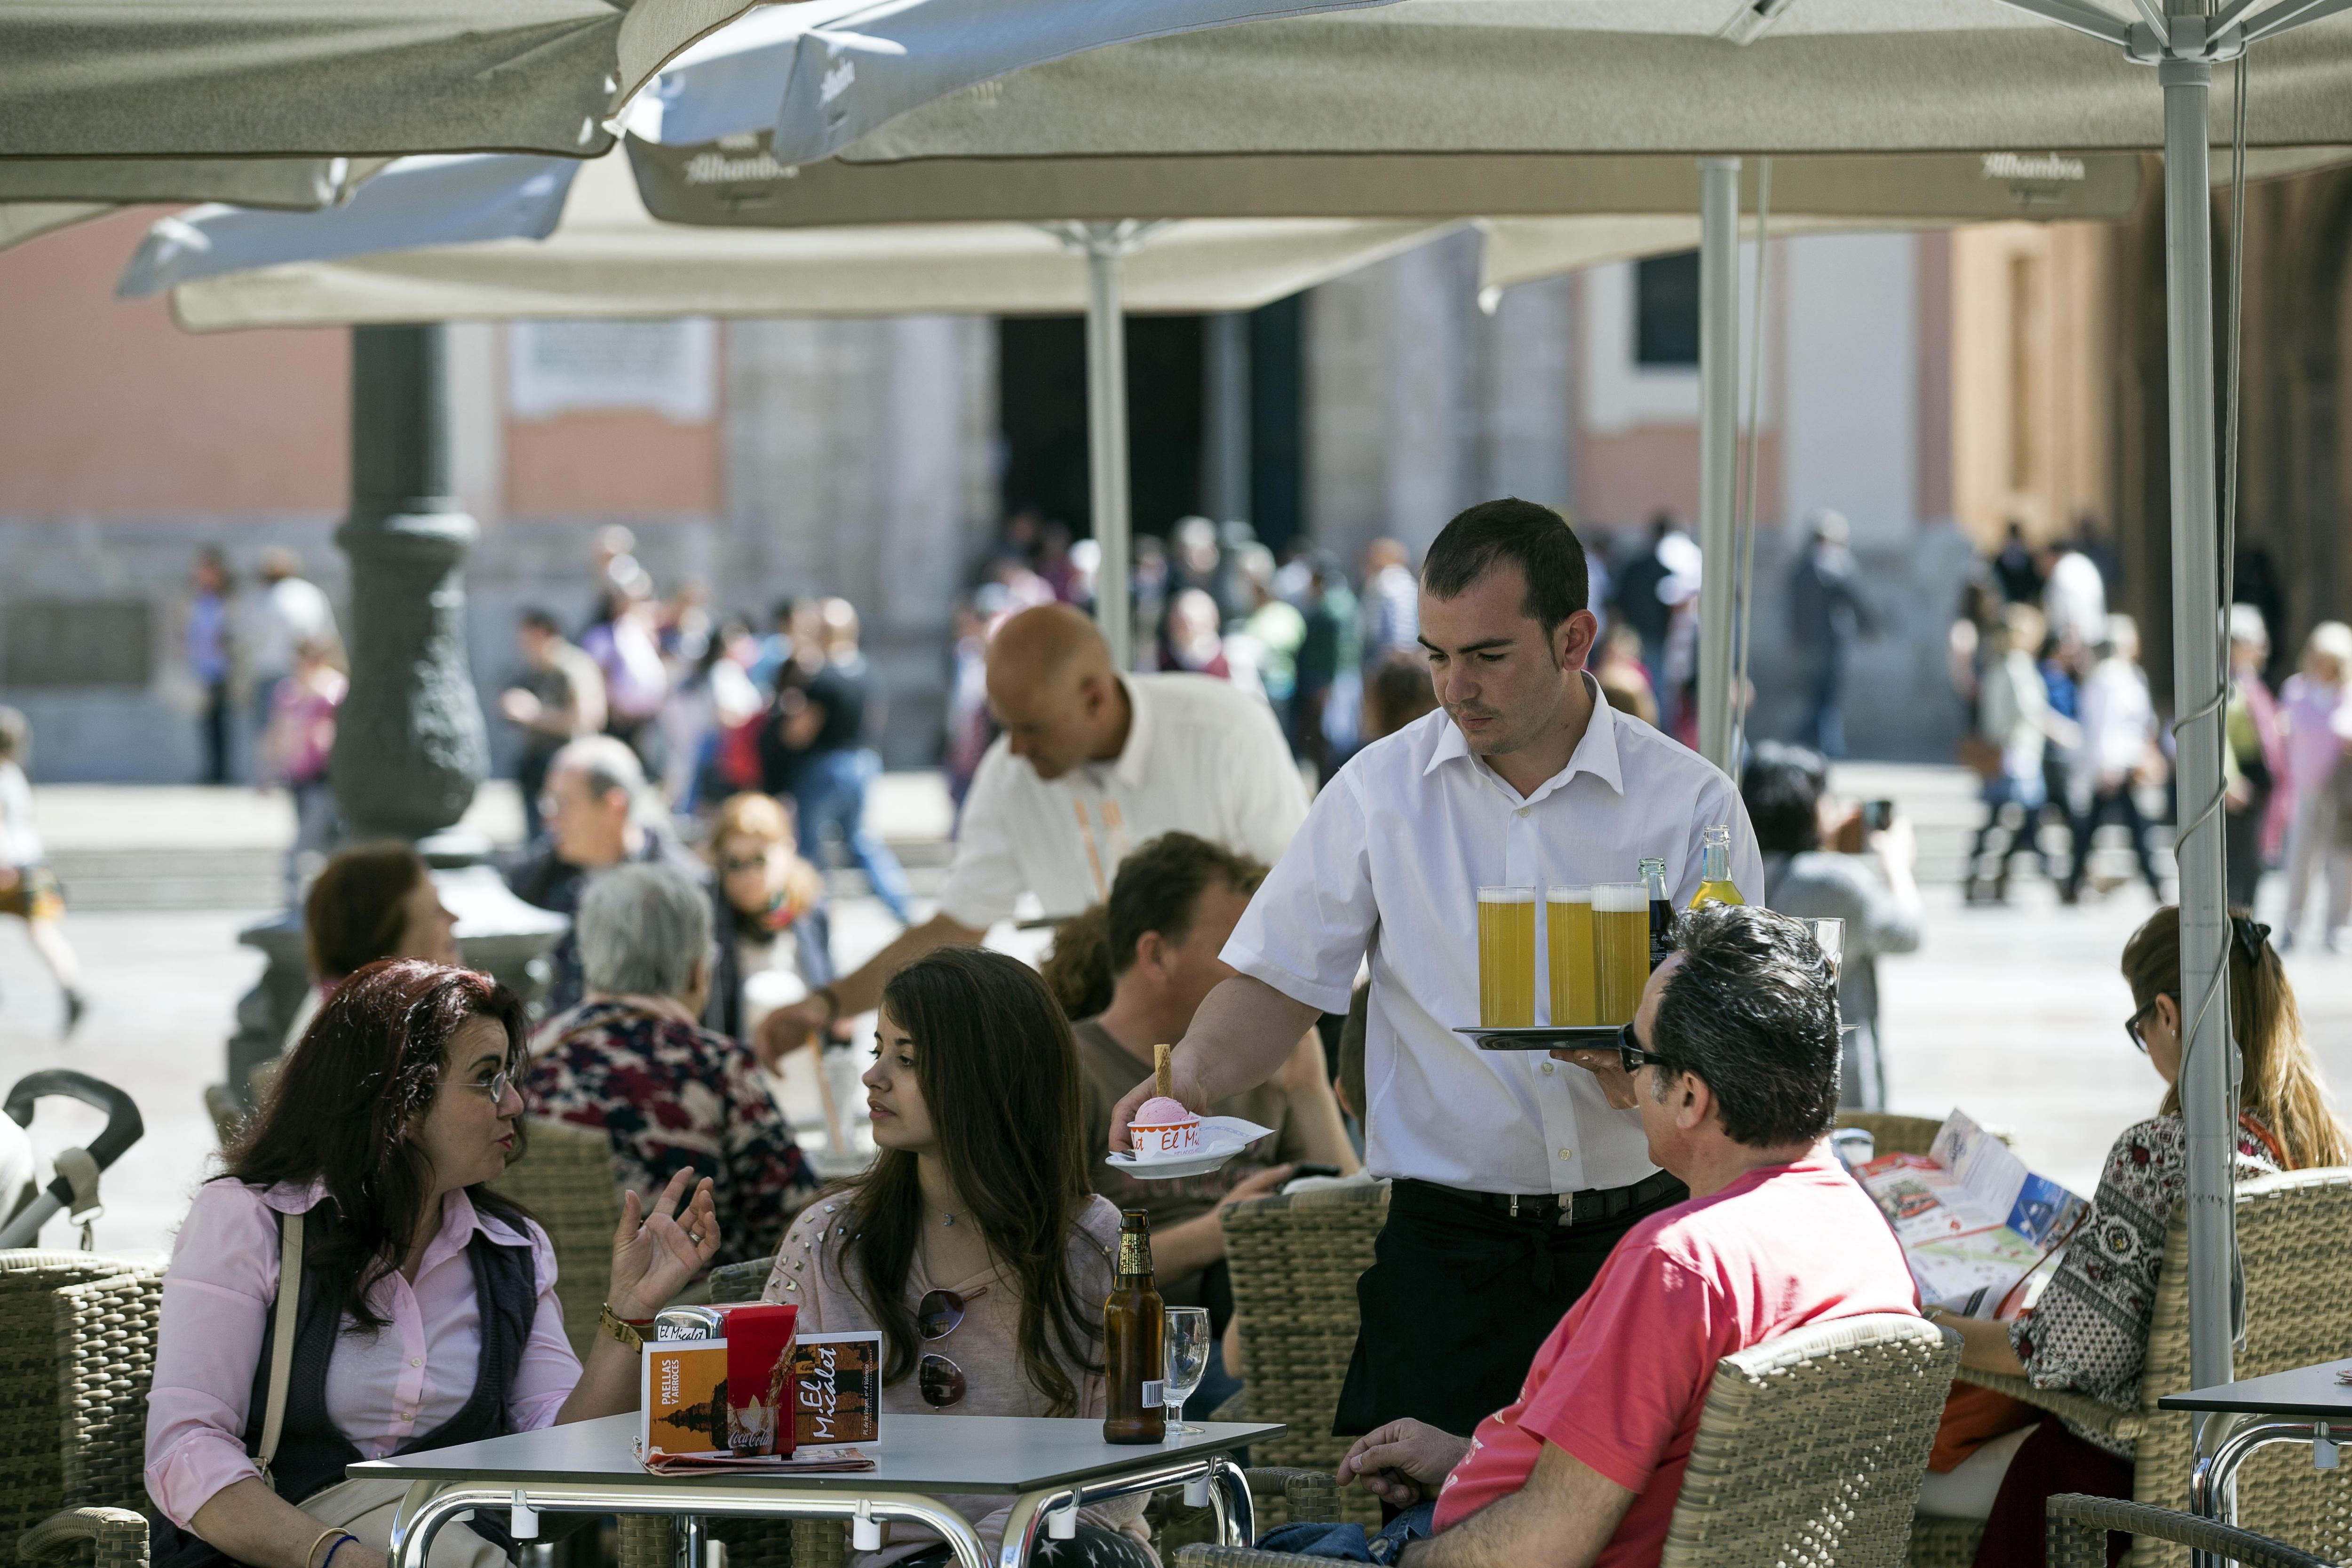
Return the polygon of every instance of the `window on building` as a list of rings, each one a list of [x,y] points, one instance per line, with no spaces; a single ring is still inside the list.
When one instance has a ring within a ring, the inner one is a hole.
[[[1641,367],[1696,367],[1699,360],[1699,256],[1694,251],[1639,260],[1635,273],[1635,362]]]

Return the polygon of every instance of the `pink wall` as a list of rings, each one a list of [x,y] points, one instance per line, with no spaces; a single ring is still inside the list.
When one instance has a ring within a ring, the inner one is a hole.
[[[162,299],[119,302],[111,297],[115,277],[149,224],[170,208],[142,207],[46,235],[0,252],[0,514],[152,515],[336,510],[344,503],[348,484],[348,333],[336,328],[191,335],[175,327]]]
[[[1671,509],[1695,528],[1698,510],[1698,431],[1696,424],[1638,425],[1620,432],[1584,431],[1579,439],[1577,518],[1600,524],[1621,526],[1642,524],[1659,508]],[[1757,514],[1760,522],[1774,521],[1780,509],[1780,458],[1777,434],[1767,429],[1758,438]]]
[[[648,411],[574,411],[544,420],[507,421],[505,463],[508,510],[512,516],[714,515],[722,510],[721,426],[717,423],[682,424]]]

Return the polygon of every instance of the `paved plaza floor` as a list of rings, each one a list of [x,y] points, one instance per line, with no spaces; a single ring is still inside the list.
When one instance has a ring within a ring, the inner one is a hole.
[[[1883,961],[1880,974],[1893,1110],[1940,1117],[1958,1105],[1987,1125],[2009,1131],[2030,1163],[2087,1194],[2112,1135],[2156,1109],[2161,1087],[2120,1028],[2131,1005],[2116,964],[2124,939],[2154,905],[2144,889],[2129,885],[2073,909],[2060,908],[2047,884],[2021,875],[2008,908],[1963,907],[1956,885],[1929,885],[1927,940],[1918,954]],[[260,973],[260,955],[236,943],[236,932],[272,912],[249,903],[245,908],[75,909],[67,928],[88,969],[92,1013],[71,1045],[57,1041],[57,994],[13,922],[0,921],[0,1088],[42,1067],[76,1067],[131,1089],[146,1118],[147,1134],[106,1177],[97,1242],[107,1250],[164,1247],[216,1149],[201,1089],[218,1078],[236,1000]],[[2315,950],[2288,958],[2308,1031],[2339,1094],[2352,1086],[2352,960]],[[1930,821],[1966,794],[1946,770],[1873,769],[1863,792],[1893,794]],[[897,929],[873,900],[853,892],[840,900],[836,927],[840,958],[856,963]],[[33,1131],[43,1153],[94,1135],[98,1118],[59,1101],[45,1101]],[[913,776],[893,782],[910,838],[943,828],[935,786]],[[172,792],[173,842],[203,843],[204,792]],[[1033,955],[1043,937],[1016,932],[1005,945]],[[73,1244],[62,1218],[44,1234],[47,1246]],[[240,802],[232,820],[267,838]],[[2276,878],[2265,884],[2265,906],[2278,900]]]

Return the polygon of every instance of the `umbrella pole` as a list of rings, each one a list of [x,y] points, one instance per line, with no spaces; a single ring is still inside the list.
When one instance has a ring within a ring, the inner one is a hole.
[[[1696,680],[1701,753],[1726,772],[1736,772],[1738,760],[1730,754],[1734,639],[1733,615],[1737,572],[1733,522],[1738,421],[1738,297],[1737,281],[1739,159],[1734,158],[1700,159],[1702,233],[1700,257],[1700,476],[1699,542],[1703,555]]]
[[[2222,788],[2219,729],[2222,723],[2217,518],[2214,331],[2210,268],[2208,113],[2211,65],[2205,59],[2167,58],[2158,68],[2164,98],[2170,478],[2175,684],[2181,829],[2176,847],[2185,1055],[2179,1082],[2189,1152],[2189,1296],[2192,1386],[2206,1387],[2231,1381],[2232,1355],[2231,1286],[2233,1232],[2231,1089],[2234,1070],[2226,959],[2229,936],[2221,816],[2207,808]]]
[[[1120,283],[1121,257],[1129,242],[1123,225],[1089,223],[1082,233],[1088,274],[1087,350],[1090,489],[1093,530],[1100,552],[1096,582],[1096,619],[1118,669],[1133,668],[1130,589],[1130,512],[1126,374]]]

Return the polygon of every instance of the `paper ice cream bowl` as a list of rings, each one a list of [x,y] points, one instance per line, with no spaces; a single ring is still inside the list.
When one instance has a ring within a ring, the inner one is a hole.
[[[1181,1123],[1157,1125],[1138,1122],[1129,1124],[1135,1158],[1139,1162],[1177,1158],[1199,1152],[1201,1149],[1201,1124],[1196,1118]]]

